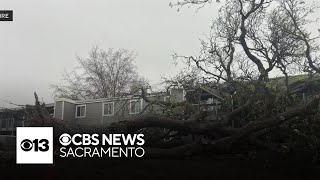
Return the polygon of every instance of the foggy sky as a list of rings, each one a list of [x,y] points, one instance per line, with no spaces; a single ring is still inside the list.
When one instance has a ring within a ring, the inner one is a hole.
[[[212,19],[216,16],[217,10],[221,4],[215,3],[206,6],[198,12],[193,8],[184,8],[178,12],[176,8],[170,8],[169,3],[175,0],[52,0],[0,0],[0,10],[13,10],[14,22],[0,22],[0,108],[10,106],[2,101],[11,101],[18,104],[33,104],[33,94],[34,90],[47,103],[54,102],[50,85],[61,82],[61,74],[66,70],[71,70],[76,64],[76,56],[87,57],[88,52],[95,44],[104,49],[113,48],[125,48],[137,52],[136,64],[140,74],[150,80],[151,84],[157,84],[160,80],[161,75],[173,75],[179,68],[174,66],[171,55],[175,52],[185,55],[192,55],[197,53],[200,47],[199,38],[203,38],[204,34],[208,34]]]
[[[169,7],[170,0],[64,0],[0,0],[0,9],[14,10],[14,22],[0,22],[0,101],[10,101],[19,104],[33,103],[33,92],[36,91],[41,99],[48,103],[53,102],[52,91],[50,84],[59,83],[63,70],[71,70],[76,64],[76,55],[86,57],[88,52],[93,46],[97,45],[104,49],[111,48],[125,48],[137,52],[136,64],[140,74],[150,80],[152,84],[159,83],[161,75],[173,74],[179,68],[173,67],[172,52],[176,52],[188,54],[195,53],[199,50],[199,39],[208,32],[211,21],[217,11],[215,10],[219,4],[213,4],[197,12],[193,9],[184,8],[180,13],[174,8]],[[9,104],[0,102],[0,108]]]

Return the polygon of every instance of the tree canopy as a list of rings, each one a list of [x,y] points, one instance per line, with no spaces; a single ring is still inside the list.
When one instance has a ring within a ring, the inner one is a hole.
[[[56,95],[60,97],[67,97],[73,99],[91,99],[115,97],[120,97],[127,93],[131,93],[135,91],[139,88],[147,85],[147,80],[139,76],[134,62],[135,60],[135,53],[125,49],[121,49],[115,50],[111,48],[107,50],[105,50],[95,47],[89,52],[89,57],[85,58],[77,57],[78,67],[76,67],[70,72],[65,72],[63,75],[64,85],[53,85]]]

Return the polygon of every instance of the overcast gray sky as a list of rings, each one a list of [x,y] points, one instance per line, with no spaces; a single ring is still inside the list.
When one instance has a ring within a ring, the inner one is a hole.
[[[41,99],[48,103],[53,102],[52,90],[49,85],[61,81],[61,75],[64,70],[71,70],[76,64],[76,55],[86,57],[89,50],[95,45],[105,49],[110,48],[124,48],[135,51],[138,55],[136,61],[140,74],[150,80],[152,84],[159,83],[161,75],[172,75],[179,69],[173,65],[172,55],[174,51],[184,55],[196,54],[200,48],[199,38],[203,38],[204,34],[208,34],[212,19],[217,15],[217,11],[221,4],[215,3],[206,6],[198,12],[193,8],[184,8],[178,12],[176,8],[170,8],[169,3],[176,0],[45,0],[0,0],[0,10],[14,10],[14,22],[0,22],[0,107],[8,106],[4,101],[11,101],[18,104],[28,104],[33,103],[33,92],[36,91]]]
[[[33,103],[33,94],[34,90],[47,102],[53,102],[52,91],[50,84],[60,82],[62,71],[72,69],[76,64],[76,55],[85,57],[92,46],[97,45],[103,48],[124,48],[138,52],[136,64],[141,75],[147,78],[154,84],[159,83],[161,75],[173,74],[177,69],[173,64],[171,56],[173,51],[186,54],[196,53],[200,48],[198,39],[208,32],[212,19],[216,15],[219,4],[215,3],[204,8],[196,13],[195,9],[185,8],[179,12],[174,8],[169,7],[170,0],[50,0],[0,0],[0,9],[14,10],[14,22],[0,22],[0,101],[8,100],[20,104]],[[5,103],[0,102],[0,107],[9,106]]]

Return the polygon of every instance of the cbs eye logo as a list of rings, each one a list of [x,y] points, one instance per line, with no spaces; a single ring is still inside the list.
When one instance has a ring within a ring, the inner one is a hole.
[[[69,134],[65,133],[61,135],[59,139],[59,140],[61,144],[61,145],[66,146],[68,146],[71,142],[71,136]]]
[[[21,143],[20,146],[23,151],[28,152],[32,150],[33,148],[35,152],[42,151],[40,152],[45,152],[49,150],[49,141],[46,139],[35,139],[32,141],[28,139],[24,139]]]

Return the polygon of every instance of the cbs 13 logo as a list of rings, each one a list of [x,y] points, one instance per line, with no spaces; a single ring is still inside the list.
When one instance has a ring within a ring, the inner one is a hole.
[[[36,139],[32,140],[28,139],[24,139],[21,143],[20,146],[22,150],[27,152],[32,150],[32,148],[35,152],[42,151],[40,152],[45,152],[49,150],[49,140],[45,139]]]
[[[19,164],[53,164],[53,127],[17,127],[16,132],[16,163]]]

